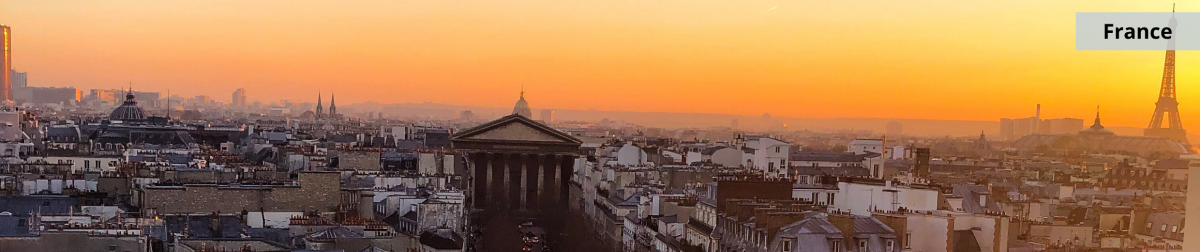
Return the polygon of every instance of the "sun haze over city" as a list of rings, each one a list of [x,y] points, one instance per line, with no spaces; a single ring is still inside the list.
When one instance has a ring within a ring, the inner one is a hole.
[[[1169,11],[1171,2],[1162,1],[825,1],[384,1],[0,1],[0,18],[13,29],[13,68],[30,73],[30,86],[73,86],[83,89],[124,87],[188,95],[203,94],[223,98],[236,87],[251,90],[258,101],[311,101],[319,90],[337,93],[343,105],[371,101],[383,103],[425,102],[491,107],[509,107],[522,86],[538,108],[733,114],[812,118],[909,118],[987,121],[1032,115],[1034,104],[1043,104],[1043,117],[1090,118],[1098,104],[1103,108],[1106,125],[1144,128],[1153,110],[1163,64],[1162,51],[1073,51],[1074,11]],[[1178,72],[1180,108],[1185,122],[1200,122],[1200,89],[1193,87],[1200,71]],[[1178,69],[1200,69],[1200,52],[1179,51]],[[1200,5],[1182,4],[1178,11],[1196,10]]]
[[[493,252],[1200,252],[1200,239],[1185,239],[1184,233],[1200,234],[1200,218],[1185,215],[1200,210],[1200,176],[1200,117],[1200,4],[1149,0],[854,1],[696,0],[553,1],[545,0],[0,0],[0,252]]]

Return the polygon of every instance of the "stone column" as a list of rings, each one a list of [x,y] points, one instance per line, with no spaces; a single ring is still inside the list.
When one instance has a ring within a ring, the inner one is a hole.
[[[533,154],[525,155],[524,164],[523,175],[525,179],[523,182],[523,188],[525,204],[524,203],[525,208],[523,210],[529,211],[530,210],[538,211],[539,203],[539,197],[538,188],[540,187],[539,178],[540,169],[539,155]]]
[[[473,192],[472,197],[474,201],[474,206],[477,210],[486,207],[487,193],[487,189],[490,182],[489,177],[490,162],[487,162],[487,153],[470,153],[469,156],[472,163],[471,169],[472,181],[472,186]]]
[[[540,176],[539,193],[540,198],[539,201],[542,211],[549,211],[551,206],[555,203],[556,193],[556,172],[558,165],[558,155],[542,155],[541,161],[539,163],[539,178]]]
[[[564,155],[557,170],[558,172],[557,176],[558,178],[557,184],[559,193],[557,199],[561,206],[567,206],[569,199],[570,178],[573,175],[575,159],[573,155]],[[565,211],[569,208],[564,208],[563,211]]]
[[[507,200],[505,201],[508,207],[507,209],[518,210],[520,209],[521,197],[522,193],[521,189],[522,171],[522,165],[521,154],[510,153],[505,155],[507,160],[505,163],[506,164],[507,172],[505,173],[507,186],[505,189],[507,194]]]
[[[489,165],[489,178],[488,197],[487,201],[489,202],[488,207],[490,209],[496,209],[501,207],[504,203],[504,184],[505,172],[503,158],[503,154],[489,153],[488,163]]]
[[[528,173],[527,168],[528,164],[527,160],[529,155],[523,154],[516,154],[516,159],[518,162],[516,167],[519,171],[519,177],[513,181],[518,182],[518,205],[520,211],[527,211],[528,195],[527,191],[528,185],[527,175]]]

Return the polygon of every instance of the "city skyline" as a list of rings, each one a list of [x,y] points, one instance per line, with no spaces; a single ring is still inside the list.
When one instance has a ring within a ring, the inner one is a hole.
[[[794,3],[765,1],[737,4],[701,2],[678,5],[638,2],[620,4],[528,3],[515,11],[498,3],[378,3],[355,5],[320,3],[274,5],[269,1],[246,4],[143,3],[134,6],[120,1],[96,3],[5,2],[3,23],[14,28],[13,68],[34,75],[30,86],[72,86],[87,90],[116,88],[132,81],[137,89],[224,98],[240,86],[253,91],[248,101],[305,101],[321,88],[343,94],[343,103],[433,103],[488,107],[508,107],[524,85],[534,108],[616,111],[702,113],[813,118],[896,118],[985,121],[1029,116],[1034,103],[1047,106],[1046,117],[1087,118],[1095,104],[1105,107],[1106,124],[1143,128],[1149,123],[1162,68],[1162,51],[1119,51],[1097,52],[1066,50],[1073,41],[1069,11],[1166,11],[1165,3],[1125,3],[1116,1],[1044,3],[1026,2],[981,4],[929,3],[938,11],[933,13],[895,3],[874,3],[868,6],[833,3]],[[1185,125],[1200,118],[1200,91],[1189,86],[1199,75],[1195,51],[1178,52],[1180,110]],[[892,46],[866,43],[883,37],[896,41]],[[95,43],[74,43],[84,37],[96,38]],[[820,14],[806,9],[816,6],[829,11]],[[589,94],[583,99],[561,94]],[[864,33],[837,34],[838,29]],[[928,27],[920,29],[895,29],[903,26]],[[802,25],[820,20],[821,26]],[[473,43],[483,38],[494,43]],[[1004,13],[1021,12],[1021,18]]]
[[[763,0],[572,2],[522,0],[444,1],[213,0],[209,1],[0,1],[0,251],[170,252],[175,251],[367,252],[610,251],[635,252],[1048,252],[1115,251],[1178,252],[1200,250],[1200,239],[1185,239],[1185,233],[1200,234],[1200,198],[1200,178],[1200,133],[1186,131],[1200,121],[1200,52],[1175,49],[1196,49],[1190,24],[1200,23],[1200,7],[1141,1],[1096,0],[967,2],[950,0],[838,2]]]

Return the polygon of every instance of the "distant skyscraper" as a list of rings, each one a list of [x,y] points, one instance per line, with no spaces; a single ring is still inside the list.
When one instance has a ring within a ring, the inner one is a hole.
[[[1015,122],[1013,119],[1005,118],[1000,118],[1000,135],[1001,139],[1006,140],[1014,140],[1016,136],[1015,133]]]
[[[11,70],[11,73],[12,87],[27,87],[27,73],[25,72],[18,72],[14,70]]]
[[[193,98],[193,102],[197,105],[205,105],[211,102],[212,101],[211,97],[210,97],[206,95],[198,95]]]
[[[243,88],[239,88],[234,91],[232,95],[231,106],[239,108],[247,106],[246,105],[246,98],[245,89]]]
[[[1036,108],[1035,115],[1034,117],[1020,118],[1013,119],[1007,118],[1002,118],[1000,121],[1000,135],[1003,140],[1013,140],[1027,135],[1036,134],[1049,134],[1049,132],[1041,132],[1039,131],[1043,124],[1040,118],[1040,111],[1041,107],[1039,103]]]
[[[891,121],[887,123],[886,128],[886,134],[889,135],[894,136],[901,135],[903,132],[903,128],[902,124],[897,121]]]
[[[3,42],[3,48],[2,52],[3,61],[0,66],[0,75],[4,75],[0,79],[0,96],[5,100],[13,100],[12,91],[12,76],[11,45],[11,35],[9,26],[0,25],[0,38]]]
[[[543,109],[541,112],[541,120],[545,123],[549,124],[553,123],[553,121],[554,111],[549,109]]]
[[[1043,134],[1072,134],[1078,132],[1083,129],[1084,121],[1083,119],[1073,118],[1057,118],[1053,119],[1045,119],[1042,121],[1044,130],[1038,131]]]
[[[120,104],[118,99],[122,98],[125,93],[125,91],[114,89],[92,89],[87,97],[88,100],[102,102],[117,104]]]
[[[460,120],[469,121],[471,121],[475,119],[475,117],[472,111],[470,110],[464,110],[460,112]]]

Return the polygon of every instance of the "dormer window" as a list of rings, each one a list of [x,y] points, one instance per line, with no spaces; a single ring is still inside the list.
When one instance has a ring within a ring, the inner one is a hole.
[[[842,245],[842,241],[839,239],[834,239],[830,240],[830,251],[833,252],[843,252]]]

